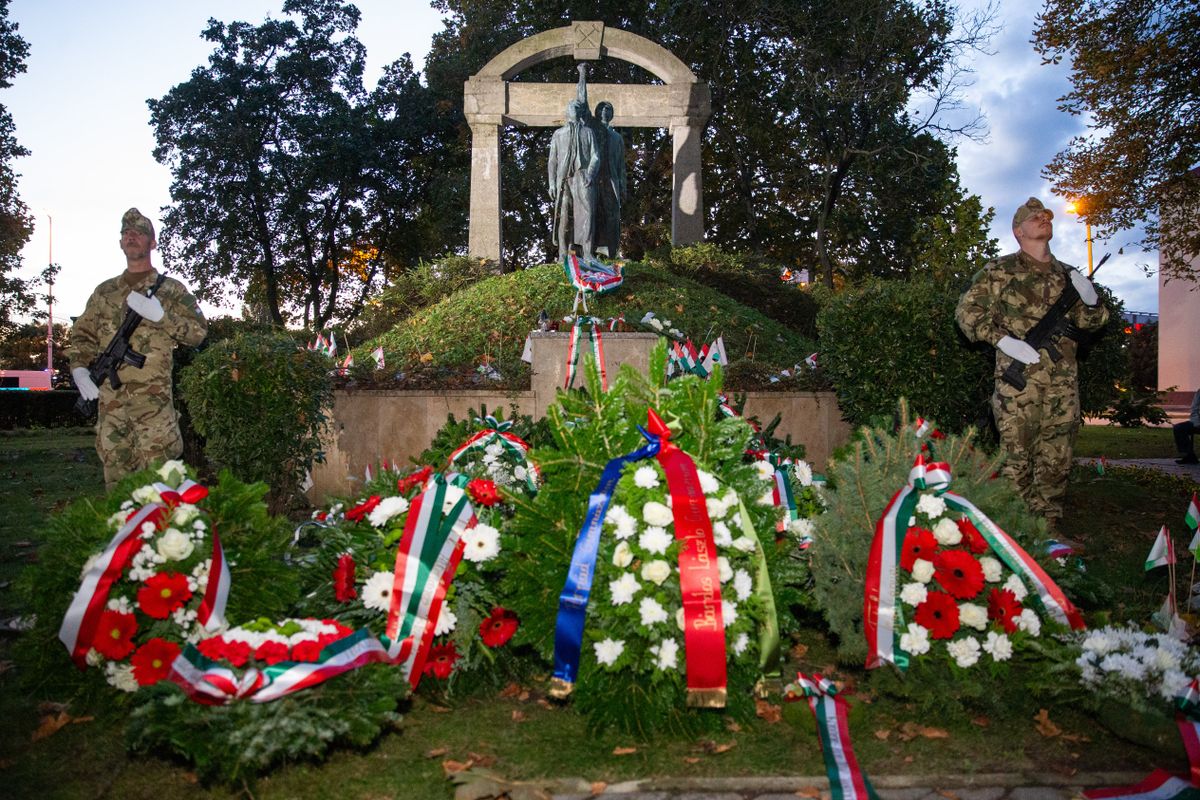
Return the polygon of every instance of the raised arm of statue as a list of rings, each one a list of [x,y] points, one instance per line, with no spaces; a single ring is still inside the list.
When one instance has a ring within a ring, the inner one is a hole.
[[[589,109],[587,93],[587,88],[586,75],[587,65],[582,63],[577,65],[579,76],[577,84],[577,99],[582,105],[584,109]]]

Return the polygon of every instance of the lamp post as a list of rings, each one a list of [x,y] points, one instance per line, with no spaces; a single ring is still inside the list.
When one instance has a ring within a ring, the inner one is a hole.
[[[48,292],[47,296],[48,308],[47,337],[47,368],[52,386],[54,379],[53,356],[53,280],[54,276],[52,252],[52,236],[53,224],[51,215],[47,213],[49,223],[48,230],[48,265],[47,269],[48,285]]]
[[[1067,203],[1065,210],[1069,213],[1074,215],[1083,217],[1085,223],[1085,232],[1087,248],[1088,277],[1091,278],[1093,271],[1093,242],[1090,222],[1087,218],[1083,216],[1083,202],[1079,200],[1074,200]]]

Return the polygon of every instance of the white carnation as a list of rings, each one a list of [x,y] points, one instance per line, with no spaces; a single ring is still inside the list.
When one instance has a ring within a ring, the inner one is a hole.
[[[950,643],[947,647],[948,652],[955,660],[958,666],[964,668],[972,666],[978,662],[981,650],[979,642],[973,637],[969,636]]]
[[[642,626],[648,627],[668,620],[669,616],[667,612],[657,600],[651,597],[643,597],[639,604],[639,612]]]
[[[1013,652],[1013,648],[1010,639],[1004,634],[993,631],[988,633],[987,639],[983,646],[983,650],[993,657],[993,661],[1004,661],[1010,659]]]
[[[706,499],[706,509],[710,520],[721,519],[725,517],[728,512],[728,506],[720,499],[711,497]]]
[[[639,537],[638,542],[639,546],[648,553],[656,555],[664,554],[674,540],[673,536],[664,528],[659,526],[650,526]]]
[[[733,571],[727,558],[721,555],[718,559],[718,568],[719,582],[723,584],[729,581],[733,576]]]
[[[1013,593],[1018,601],[1023,601],[1027,594],[1027,589],[1023,581],[1015,574],[1011,574],[1005,583],[1002,588],[1007,589]]]
[[[812,538],[815,532],[815,526],[812,520],[805,518],[789,519],[788,526],[788,531],[799,538],[803,539]]]
[[[653,560],[644,563],[641,569],[641,577],[645,580],[660,586],[670,576],[671,572],[670,564],[664,560]]]
[[[715,477],[709,473],[703,470],[697,470],[700,486],[704,494],[714,494],[720,490],[719,483]]]
[[[634,478],[635,485],[641,488],[648,489],[658,487],[660,483],[657,471],[653,467],[647,466],[642,466],[635,471]]]
[[[922,583],[913,582],[905,585],[900,592],[900,598],[904,603],[915,607],[926,601],[928,594],[927,587]]]
[[[1039,617],[1032,609],[1027,608],[1022,610],[1021,614],[1016,618],[1016,622],[1019,629],[1029,633],[1035,637],[1040,636],[1041,624]]]
[[[719,547],[727,547],[731,546],[733,541],[732,534],[727,524],[721,520],[713,523],[712,527],[714,538],[714,543]]]
[[[679,646],[677,640],[670,638],[662,641],[660,644],[654,645],[650,648],[651,653],[656,656],[656,666],[659,670],[663,671],[676,668]]]
[[[945,512],[946,508],[945,502],[942,498],[932,494],[923,494],[918,501],[916,508],[917,511],[923,513],[931,520],[939,517]]]
[[[383,499],[368,515],[368,522],[375,527],[382,527],[392,518],[407,511],[410,503],[403,496],[391,496]]]
[[[982,631],[987,627],[988,623],[987,609],[985,607],[971,603],[961,603],[959,606],[959,619],[961,624]]]
[[[654,501],[649,501],[643,506],[642,513],[642,518],[650,525],[664,528],[673,523],[673,515],[670,509],[661,503]]]
[[[608,666],[612,666],[624,651],[625,643],[621,640],[614,640],[609,637],[599,642],[594,643],[593,647],[598,661],[601,665]]]
[[[917,623],[909,623],[906,632],[900,637],[900,648],[913,655],[922,655],[928,652],[930,648],[929,634],[927,629]]]
[[[722,607],[723,627],[727,628],[736,622],[738,617],[737,604],[727,600],[722,600]]]
[[[611,598],[612,605],[623,605],[632,601],[633,597],[640,589],[641,585],[632,573],[624,573],[620,578],[609,583],[609,587],[612,598]]]
[[[914,561],[912,571],[912,575],[914,579],[922,583],[929,583],[934,574],[934,567],[932,562],[928,560],[919,558]]]
[[[947,546],[951,546],[959,544],[962,540],[962,534],[957,524],[952,520],[948,518],[942,518],[936,524],[933,529],[934,536],[940,544]]]
[[[1002,577],[1002,566],[1000,561],[990,556],[981,556],[979,562],[983,571],[983,575],[986,582],[995,583],[999,582]]]
[[[753,582],[751,576],[744,570],[739,568],[735,571],[733,580],[735,595],[739,601],[744,601],[748,599],[753,589]]]
[[[736,656],[740,656],[745,651],[749,644],[749,635],[745,632],[740,632],[732,644],[732,650]]]

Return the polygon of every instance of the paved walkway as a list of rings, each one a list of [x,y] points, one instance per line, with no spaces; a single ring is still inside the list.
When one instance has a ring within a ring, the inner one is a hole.
[[[1109,466],[1137,467],[1147,469],[1154,469],[1169,474],[1182,477],[1188,477],[1200,484],[1200,465],[1182,465],[1175,463],[1175,458],[1162,458],[1160,459],[1106,459],[1105,463]],[[1074,463],[1087,466],[1094,466],[1100,460],[1096,458],[1076,458]]]

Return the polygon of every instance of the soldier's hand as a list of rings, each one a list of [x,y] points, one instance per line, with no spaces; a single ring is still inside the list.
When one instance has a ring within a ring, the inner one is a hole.
[[[99,395],[99,390],[91,378],[88,369],[84,367],[77,367],[72,370],[72,377],[81,396],[85,400],[89,401],[98,399]]]
[[[997,349],[1016,360],[1028,365],[1036,364],[1041,359],[1038,351],[1022,340],[1009,336],[1004,336],[997,344]]]
[[[1098,294],[1092,282],[1077,270],[1071,269],[1069,273],[1071,281],[1084,304],[1088,306],[1095,306],[1098,301]]]
[[[130,293],[126,299],[127,305],[145,319],[151,322],[158,322],[164,317],[164,311],[158,297],[147,297],[135,291]]]

